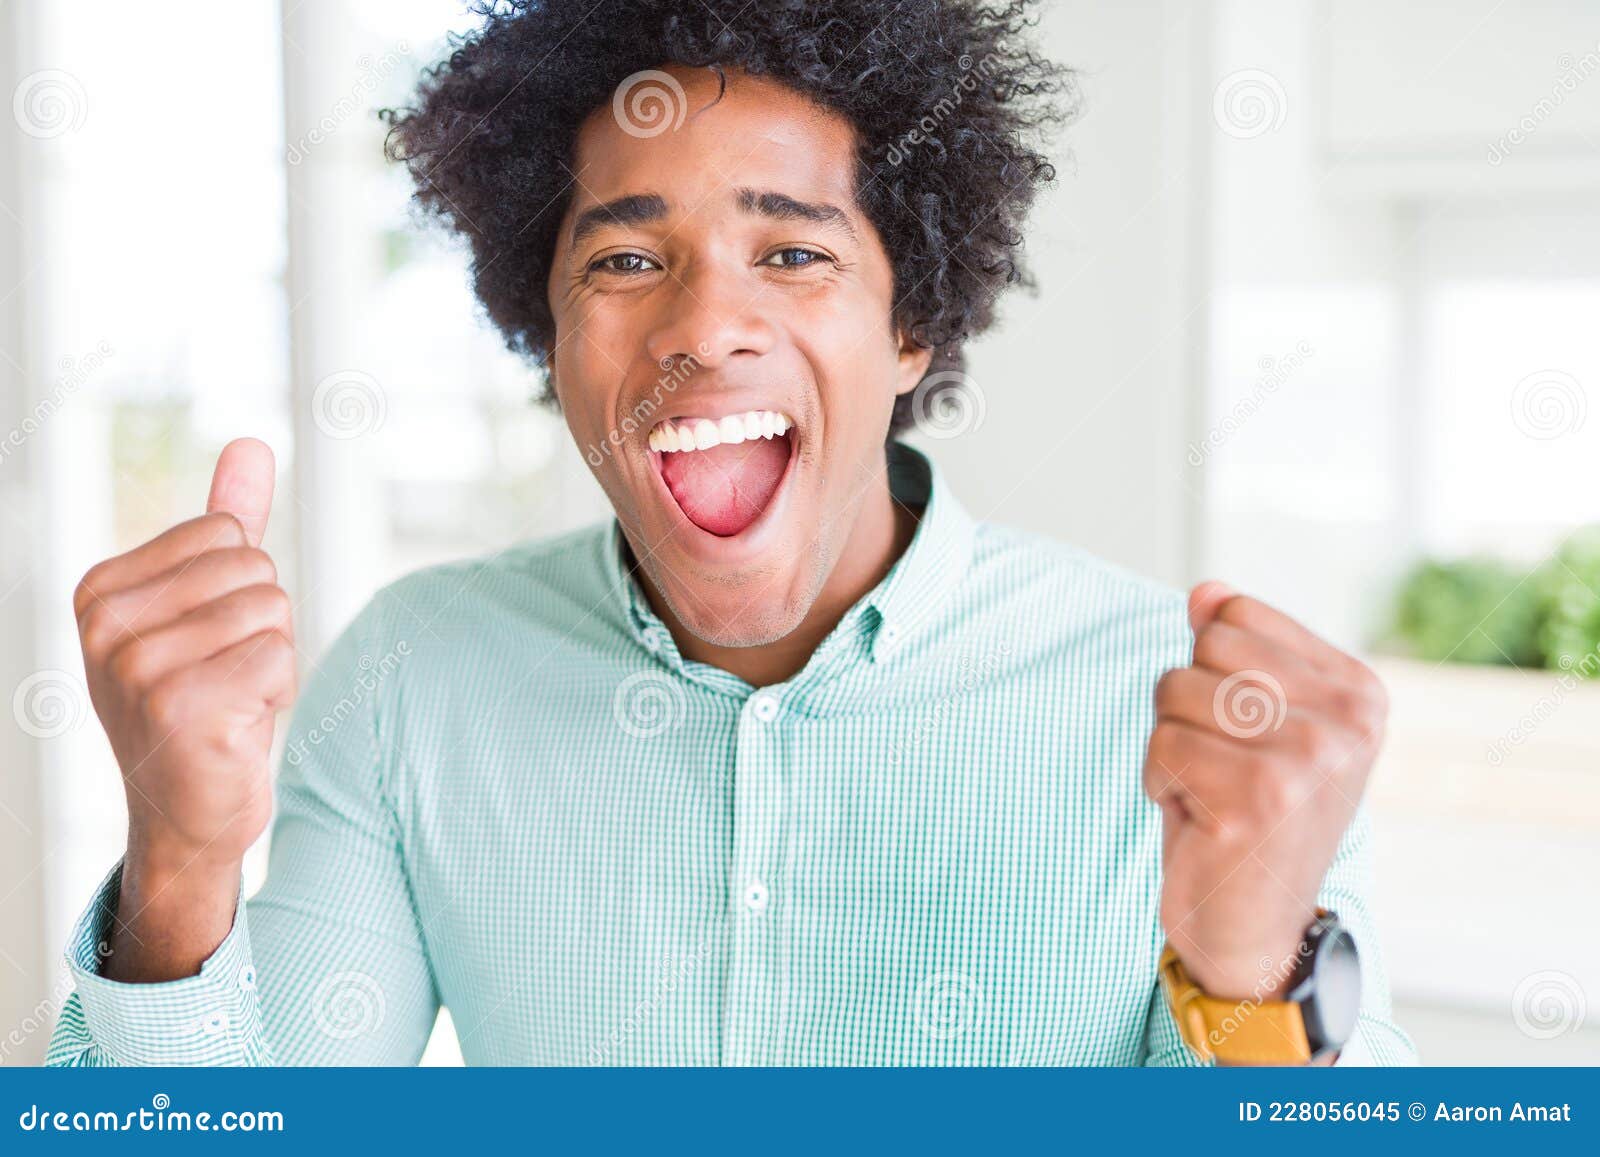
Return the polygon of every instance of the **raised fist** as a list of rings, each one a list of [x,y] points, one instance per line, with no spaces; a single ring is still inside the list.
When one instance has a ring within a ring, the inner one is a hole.
[[[274,483],[274,455],[260,440],[238,439],[223,448],[216,467],[205,515],[178,525],[133,550],[92,567],[73,596],[91,698],[121,768],[129,812],[129,862],[161,865],[166,872],[234,868],[265,827],[272,813],[269,756],[275,714],[293,702],[296,680],[290,598],[278,584],[275,565],[259,545],[268,518]]]

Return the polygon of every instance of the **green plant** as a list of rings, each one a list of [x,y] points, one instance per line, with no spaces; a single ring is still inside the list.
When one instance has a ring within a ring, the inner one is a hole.
[[[1578,670],[1586,674],[1596,669],[1595,659],[1584,660],[1600,650],[1600,525],[1574,533],[1562,548],[1538,569],[1531,584],[1536,587],[1540,602],[1539,645],[1546,667]]]
[[[1420,658],[1438,662],[1538,666],[1544,658],[1540,645],[1541,590],[1525,572],[1498,560],[1481,558],[1455,561],[1425,561],[1413,569],[1402,583],[1397,596],[1393,633],[1404,648]]]

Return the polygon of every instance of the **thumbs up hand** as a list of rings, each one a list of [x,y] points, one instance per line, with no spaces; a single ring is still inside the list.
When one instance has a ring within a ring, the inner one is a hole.
[[[1144,766],[1144,789],[1163,809],[1162,924],[1185,969],[1202,989],[1219,998],[1250,997],[1281,983],[1292,969],[1302,936],[1315,915],[1317,892],[1359,801],[1381,741],[1387,709],[1383,688],[1372,671],[1276,610],[1218,583],[1204,583],[1191,592],[1189,610],[1195,637],[1192,665],[1167,672],[1156,686],[1156,721]]]
[[[91,698],[121,769],[129,810],[129,854],[124,877],[138,869],[146,880],[195,870],[235,884],[238,863],[271,817],[271,793],[268,757],[275,713],[292,703],[296,680],[290,599],[278,584],[275,565],[259,545],[267,522],[274,481],[274,459],[265,443],[241,438],[225,447],[217,464],[206,514],[174,527],[142,546],[92,567],[73,597]]]

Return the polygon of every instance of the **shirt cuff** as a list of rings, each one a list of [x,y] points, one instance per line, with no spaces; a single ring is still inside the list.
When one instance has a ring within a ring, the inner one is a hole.
[[[1334,1067],[1375,1067],[1381,1064],[1366,1039],[1362,1024],[1359,1020],[1349,1039],[1341,1050],[1334,1062]]]
[[[235,919],[225,939],[203,963],[196,976],[155,983],[131,983],[109,980],[100,969],[110,952],[111,932],[117,909],[123,863],[118,860],[74,926],[65,953],[92,1040],[113,1062],[124,1065],[195,1064],[215,1063],[246,1051],[259,1018],[256,976],[252,960],[244,904],[236,900]]]

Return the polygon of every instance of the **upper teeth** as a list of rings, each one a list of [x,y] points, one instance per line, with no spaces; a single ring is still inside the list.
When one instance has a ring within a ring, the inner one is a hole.
[[[780,412],[760,410],[725,416],[721,419],[693,418],[665,421],[656,426],[648,436],[649,449],[666,453],[706,449],[722,444],[735,444],[758,438],[770,438],[783,434],[795,425],[793,420]]]

